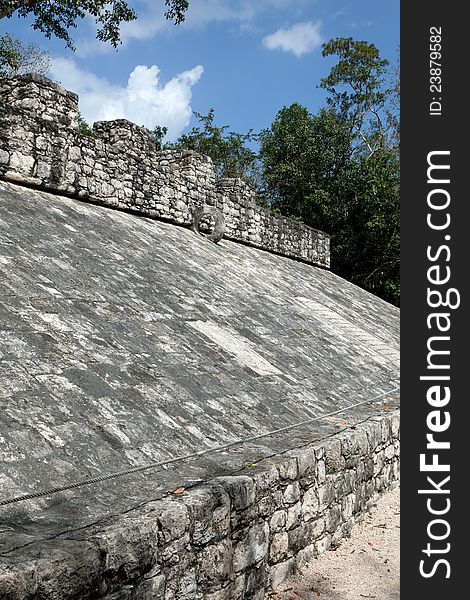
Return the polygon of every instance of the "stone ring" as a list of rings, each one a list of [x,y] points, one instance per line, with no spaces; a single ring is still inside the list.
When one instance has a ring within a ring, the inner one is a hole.
[[[218,243],[223,237],[225,229],[225,219],[222,211],[214,207],[206,205],[196,210],[193,214],[193,220],[191,228],[194,232],[203,235],[215,243]],[[207,233],[200,231],[199,226],[202,220],[208,220],[208,217],[215,222],[211,232]]]

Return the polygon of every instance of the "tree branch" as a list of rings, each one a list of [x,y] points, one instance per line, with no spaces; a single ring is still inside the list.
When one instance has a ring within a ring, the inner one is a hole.
[[[0,0],[0,19],[11,16],[14,12],[21,8],[25,6],[36,4],[39,0]]]
[[[367,147],[370,153],[368,158],[369,158],[376,152],[377,148],[372,148],[372,147],[364,134],[361,129],[357,124],[354,124],[354,127],[357,129],[358,133],[363,141]]]

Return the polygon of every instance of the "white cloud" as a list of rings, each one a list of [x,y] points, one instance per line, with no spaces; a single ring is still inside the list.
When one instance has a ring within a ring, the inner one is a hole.
[[[65,88],[77,93],[80,98],[80,110],[85,120],[91,123],[100,120],[108,120],[123,118],[152,129],[157,124],[168,127],[167,139],[172,140],[176,139],[188,124],[192,113],[191,108],[192,88],[200,79],[204,70],[200,65],[176,75],[164,85],[159,81],[160,69],[156,66],[137,65],[130,75],[126,87],[110,83],[107,79],[99,77],[88,71],[79,68],[71,58],[53,58],[50,72],[53,78],[60,82]]]
[[[289,15],[312,0],[258,0],[254,2],[250,0],[191,0],[185,21],[177,26],[163,18],[165,10],[163,3],[152,0],[140,0],[136,8],[138,16],[136,20],[121,25],[121,50],[127,47],[134,40],[148,40],[160,35],[178,34],[187,30],[202,28],[215,23],[230,23],[235,25],[240,31],[253,30],[255,22],[266,12],[281,11],[289,10]],[[77,55],[81,57],[88,57],[97,54],[108,54],[114,51],[110,43],[104,43],[95,39],[96,28],[92,17],[87,17],[88,27],[88,35],[76,40]]]
[[[280,11],[287,9],[293,10],[294,6],[298,5],[302,6],[312,0],[258,0],[255,2],[252,0],[191,0],[190,4],[183,27],[191,28],[216,22],[235,22],[243,24],[250,23],[265,12]],[[153,6],[155,0],[145,0],[145,2]]]
[[[280,28],[275,32],[263,38],[263,43],[266,48],[271,49],[279,49],[286,52],[291,52],[298,57],[311,51],[320,46],[322,42],[322,38],[320,34],[320,22],[313,22],[301,22],[296,24],[289,28]]]
[[[193,0],[188,11],[185,26],[190,28],[205,25],[214,22],[224,22],[228,21],[237,22],[250,22],[259,11],[260,7],[257,3],[241,1],[225,0]]]
[[[366,28],[370,27],[374,24],[373,21],[372,21],[364,19],[360,21],[354,21],[347,24],[353,29]]]

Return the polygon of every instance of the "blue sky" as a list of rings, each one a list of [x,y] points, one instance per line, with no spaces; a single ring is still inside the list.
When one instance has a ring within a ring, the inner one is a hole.
[[[50,76],[80,95],[80,108],[87,121],[112,118],[125,118],[149,127],[159,124],[169,127],[169,138],[174,139],[197,122],[191,111],[206,113],[213,106],[218,126],[227,124],[235,131],[259,130],[270,125],[279,109],[297,101],[314,112],[324,104],[325,93],[316,87],[335,61],[321,57],[321,44],[335,37],[348,37],[373,42],[385,58],[395,62],[399,37],[399,0],[208,0],[192,0],[184,25],[176,26],[163,20],[164,0],[132,0],[128,3],[136,9],[140,19],[123,27],[123,44],[117,52],[111,47],[96,41],[94,22],[88,19],[80,22],[72,34],[77,50],[72,54],[59,40],[48,40],[32,29],[28,20],[14,18],[0,21],[0,34],[7,31],[25,41],[35,42],[50,52],[53,58]]]

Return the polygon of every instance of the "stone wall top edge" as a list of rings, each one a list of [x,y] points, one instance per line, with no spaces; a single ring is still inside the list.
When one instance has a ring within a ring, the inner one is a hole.
[[[390,426],[387,430],[387,439],[378,439],[377,446],[393,442],[399,438],[399,430],[394,430],[392,424],[400,421],[400,407],[381,415],[374,415],[352,427],[348,426],[336,433],[327,436],[317,441],[312,441],[303,446],[275,454],[262,459],[256,464],[233,472],[209,477],[187,488],[185,494],[175,496],[170,493],[152,501],[152,505],[168,506],[168,502],[184,505],[191,502],[191,495],[196,494],[203,498],[211,499],[215,489],[220,486],[224,486],[224,482],[235,478],[251,480],[255,483],[258,479],[262,480],[267,473],[273,473],[273,469],[278,472],[278,479],[298,479],[303,477],[301,470],[297,470],[296,474],[290,472],[294,461],[307,458],[313,455],[317,457],[325,458],[330,448],[348,438],[358,438],[369,431],[370,427],[374,425],[379,428],[383,426]],[[110,527],[127,513],[124,515],[116,515],[109,523]],[[140,512],[141,508],[136,506],[135,511]]]
[[[163,158],[169,156],[169,157],[186,158],[191,157],[206,163],[213,163],[212,159],[208,156],[200,153],[194,150],[186,149],[169,149],[165,150],[157,150],[156,152],[157,156]]]
[[[241,512],[253,503],[258,503],[257,490],[263,495],[266,487],[279,485],[282,481],[293,489],[292,482],[315,477],[316,470],[308,467],[325,460],[329,449],[339,442],[341,453],[343,439],[348,436],[362,436],[374,422],[377,428],[386,423],[387,439],[376,437],[376,449],[388,444],[395,444],[400,434],[393,432],[392,422],[400,416],[399,408],[386,414],[378,415],[361,423],[353,430],[348,427],[334,435],[284,453],[274,455],[259,462],[257,468],[214,477],[187,489],[184,495],[168,495],[140,506],[131,511],[108,520],[105,527],[89,530],[88,540],[81,541],[83,549],[90,553],[91,559],[83,565],[82,580],[90,582],[99,582],[104,575],[101,562],[94,559],[94,553],[106,545],[107,560],[116,565],[125,564],[129,559],[129,548],[140,556],[142,547],[148,548],[148,533],[157,528],[170,534],[169,543],[187,530],[192,530],[198,521],[213,513],[214,509]],[[21,556],[21,561],[13,560],[8,578],[12,581],[24,582],[26,589],[32,586],[30,573],[31,563],[49,572],[62,573],[65,562],[70,560],[69,546],[72,540],[65,538],[55,538],[54,543],[54,552],[49,552],[50,540],[39,541],[40,548],[45,550],[38,559],[33,550]],[[217,543],[216,531],[205,545]],[[116,536],[122,543],[108,545],[106,540],[114,540]],[[237,495],[237,490],[243,489],[244,493]],[[198,532],[199,537],[203,536],[200,526]],[[73,580],[72,591],[78,580]],[[50,594],[43,598],[57,597]],[[68,589],[67,598],[72,598]],[[140,518],[146,513],[147,519]],[[171,533],[176,526],[177,532]]]
[[[250,230],[250,244],[264,248],[269,240],[267,248],[285,256],[304,259],[313,264],[329,264],[327,260],[320,260],[312,256],[319,251],[324,257],[329,257],[328,234],[273,211],[257,203],[257,191],[243,178],[216,177],[211,157],[189,149],[157,150],[148,129],[127,119],[101,120],[94,122],[91,136],[81,134],[78,127],[78,96],[42,75],[32,73],[0,80],[0,102],[6,105],[4,112],[7,126],[13,127],[13,118],[17,121],[14,127],[20,127],[20,119],[24,119],[24,123],[34,134],[35,128],[44,136],[55,127],[54,133],[59,142],[76,150],[75,146],[81,146],[86,154],[89,150],[101,152],[102,168],[106,169],[106,160],[114,161],[121,152],[124,159],[128,156],[134,161],[141,159],[146,168],[164,172],[175,178],[175,185],[180,185],[178,177],[182,177],[194,197],[211,198],[213,203],[214,194],[220,196],[219,202],[228,202],[227,213],[235,219],[241,217],[237,210],[241,209],[242,222],[237,240],[243,242],[246,236],[244,219],[253,218],[253,213],[245,213],[245,209],[254,209],[257,221],[258,237]],[[50,187],[45,180],[41,181],[28,172],[20,173],[3,169],[3,174],[10,178],[27,183],[37,182],[40,187]],[[4,151],[9,148],[9,139],[4,136]],[[323,247],[319,250],[312,242],[316,238]],[[34,156],[38,161],[40,157],[34,148]],[[59,190],[72,189],[62,185]],[[64,165],[68,155],[64,150]],[[17,135],[13,133],[12,138],[17,141]],[[65,95],[63,102],[58,96]],[[150,160],[144,161],[147,153]],[[12,161],[18,161],[16,154]],[[46,91],[38,91],[38,86]],[[45,157],[46,163],[51,157]]]
[[[93,129],[99,129],[102,127],[106,128],[117,127],[128,127],[134,129],[147,131],[145,127],[137,125],[137,124],[127,119],[123,118],[118,119],[104,120],[95,121],[93,124]]]
[[[336,442],[340,442],[347,437],[360,437],[367,429],[371,423],[375,423],[379,425],[383,424],[390,424],[400,417],[400,408],[395,408],[386,414],[372,416],[354,426],[354,428],[350,426],[346,426],[340,431],[316,441],[315,440],[305,445],[285,452],[276,456],[277,461],[282,462],[284,459],[286,463],[293,458],[298,458],[309,454],[313,449],[318,450],[322,449],[327,450],[330,445]],[[270,465],[270,459],[266,459],[259,462],[258,465],[261,469]],[[239,473],[249,476],[250,470],[243,470]]]
[[[34,83],[43,87],[48,88],[62,95],[70,97],[78,102],[79,97],[76,93],[66,89],[58,82],[54,81],[43,75],[35,72],[18,75],[3,78],[5,83],[18,81],[25,84],[30,83]]]

